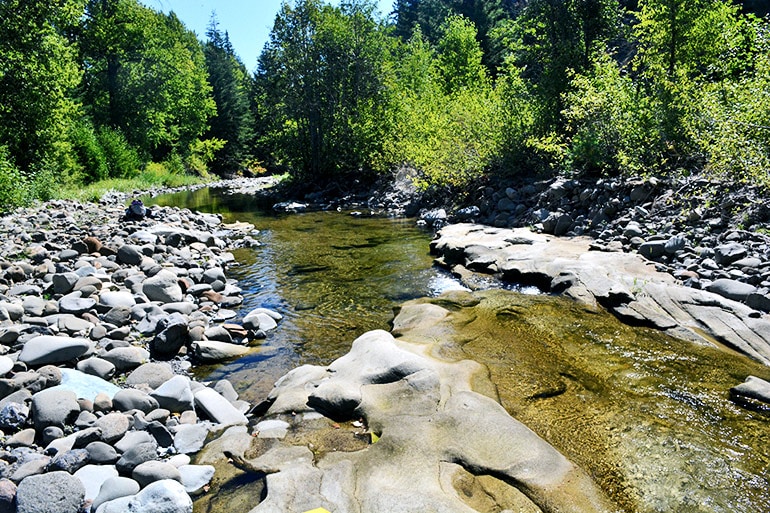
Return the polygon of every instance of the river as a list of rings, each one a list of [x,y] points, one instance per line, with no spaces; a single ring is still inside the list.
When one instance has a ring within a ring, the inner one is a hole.
[[[770,429],[768,413],[749,411],[729,402],[728,390],[751,374],[770,380],[770,369],[743,356],[666,337],[655,331],[627,327],[608,314],[590,312],[565,299],[503,291],[486,291],[478,307],[457,309],[454,342],[460,355],[487,364],[505,408],[589,472],[622,509],[631,512],[770,512]],[[200,368],[197,375],[204,379],[229,378],[246,401],[261,402],[277,378],[296,365],[327,363],[345,353],[356,336],[375,328],[388,329],[395,308],[407,300],[426,297],[425,301],[461,286],[433,265],[428,250],[430,234],[416,228],[413,220],[359,216],[336,212],[276,214],[255,203],[253,197],[224,194],[221,190],[202,190],[154,198],[147,203],[180,206],[222,214],[226,222],[247,221],[258,227],[261,247],[235,251],[239,265],[227,271],[245,291],[241,315],[258,306],[273,308],[285,316],[277,331],[270,333],[258,354],[220,366]]]

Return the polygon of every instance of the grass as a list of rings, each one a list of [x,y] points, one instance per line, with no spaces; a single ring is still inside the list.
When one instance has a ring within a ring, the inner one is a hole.
[[[194,175],[170,172],[161,166],[151,166],[134,177],[128,178],[112,178],[85,185],[67,185],[55,193],[55,197],[62,199],[71,199],[81,201],[98,201],[106,192],[123,192],[130,193],[137,190],[147,190],[158,187],[177,187],[188,186],[207,182],[209,179]]]

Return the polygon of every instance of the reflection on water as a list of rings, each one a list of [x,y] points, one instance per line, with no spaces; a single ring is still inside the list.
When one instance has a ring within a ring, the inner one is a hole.
[[[285,316],[278,330],[270,334],[261,352],[217,368],[209,367],[198,370],[205,379],[225,377],[231,380],[245,400],[260,401],[283,373],[302,363],[326,363],[346,353],[355,338],[371,329],[388,329],[395,307],[409,299],[440,294],[445,290],[460,288],[455,280],[432,266],[432,257],[428,254],[429,233],[417,228],[413,220],[356,216],[335,212],[313,212],[298,214],[276,214],[255,203],[251,196],[225,195],[219,190],[202,189],[148,199],[147,204],[170,205],[223,214],[224,222],[243,221],[253,223],[260,232],[258,238],[262,247],[236,250],[235,255],[239,265],[228,270],[228,276],[238,280],[244,295],[243,314],[257,307],[271,308]]]

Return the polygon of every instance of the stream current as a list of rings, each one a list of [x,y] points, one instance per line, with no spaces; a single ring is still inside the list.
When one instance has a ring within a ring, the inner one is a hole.
[[[627,327],[610,315],[588,311],[565,299],[523,294],[506,290],[478,292],[479,304],[452,304],[455,356],[474,359],[488,366],[504,408],[589,472],[622,510],[632,512],[770,512],[770,414],[743,409],[729,401],[729,388],[742,382],[749,374],[770,380],[770,369],[741,355],[673,339],[651,330]],[[260,403],[280,376],[300,364],[326,364],[347,352],[354,338],[372,329],[388,329],[395,310],[406,301],[417,298],[445,305],[442,293],[463,288],[443,272],[434,268],[428,250],[430,234],[416,228],[413,220],[357,216],[332,211],[277,215],[248,196],[228,195],[215,188],[149,198],[145,203],[180,207],[221,214],[225,222],[244,221],[256,225],[262,246],[234,251],[238,265],[228,270],[228,276],[238,280],[245,299],[240,316],[257,307],[273,308],[285,316],[255,354],[222,365],[197,368],[198,377],[209,380],[228,378],[247,402]]]

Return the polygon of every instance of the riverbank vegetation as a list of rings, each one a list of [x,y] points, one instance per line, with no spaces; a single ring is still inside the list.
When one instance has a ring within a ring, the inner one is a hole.
[[[214,18],[202,42],[172,13],[162,14],[134,0],[1,0],[0,49],[0,209],[82,188],[84,184],[116,180],[123,184],[236,174],[255,169],[286,172],[299,183],[319,185],[368,181],[405,164],[419,171],[419,185],[449,187],[460,192],[492,176],[539,175],[673,176],[694,174],[767,185],[770,166],[770,25],[759,3],[710,0],[397,0],[389,16],[379,14],[370,0],[343,1],[337,6],[318,0],[296,0],[281,7],[255,72],[249,73]]]

